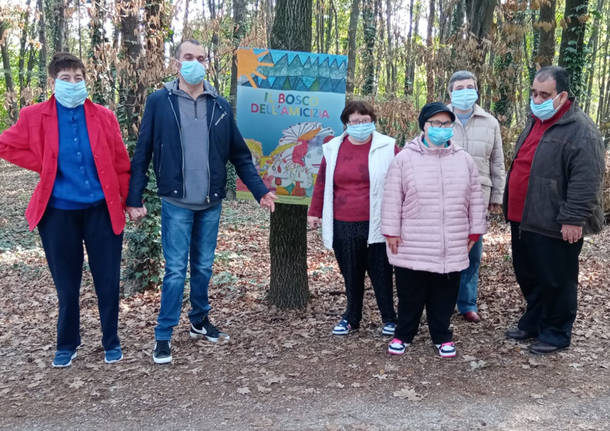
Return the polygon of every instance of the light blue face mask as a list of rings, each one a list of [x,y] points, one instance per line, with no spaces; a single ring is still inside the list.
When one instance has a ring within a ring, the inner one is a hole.
[[[560,95],[558,94],[555,98],[547,100],[539,104],[535,104],[532,97],[530,100],[530,108],[534,116],[535,116],[541,120],[547,120],[554,116],[557,111],[553,104],[554,100]]]
[[[476,90],[467,88],[466,89],[454,90],[451,94],[451,100],[452,106],[460,110],[471,110],[478,98],[478,94]]]
[[[354,125],[347,125],[346,131],[348,135],[352,137],[356,140],[360,142],[366,141],[369,137],[376,129],[375,125],[372,121],[367,123],[363,123]]]
[[[64,80],[56,79],[54,92],[56,100],[63,106],[67,108],[74,108],[83,104],[86,99],[88,94],[84,80],[76,83],[72,83]]]
[[[453,136],[453,128],[432,127],[432,126],[428,128],[428,137],[430,142],[436,146],[441,146],[446,144]]]
[[[193,60],[191,61],[181,61],[181,67],[180,72],[183,77],[188,84],[192,85],[196,85],[202,82],[206,74],[206,69],[199,61]]]

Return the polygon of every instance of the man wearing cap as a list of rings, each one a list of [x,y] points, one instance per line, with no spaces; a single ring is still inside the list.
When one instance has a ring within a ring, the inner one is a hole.
[[[461,147],[472,156],[477,165],[486,207],[491,213],[501,213],[505,178],[504,157],[499,123],[492,115],[481,108],[476,102],[478,98],[477,80],[474,74],[468,71],[456,71],[449,80],[448,91],[451,97],[451,103],[449,107],[457,117],[454,128],[453,142]],[[469,254],[469,267],[461,273],[457,305],[458,311],[467,321],[476,323],[480,321],[477,306],[477,296],[480,264],[483,246],[483,237],[481,237],[472,248]]]
[[[532,113],[515,146],[515,156],[508,173],[504,199],[504,213],[511,226],[513,263],[517,281],[528,305],[516,326],[505,333],[510,338],[521,340],[536,338],[529,348],[532,353],[543,354],[555,352],[570,345],[572,328],[577,312],[577,293],[579,266],[578,258],[583,245],[583,235],[600,232],[604,223],[601,189],[604,172],[604,148],[600,134],[595,124],[578,106],[574,98],[569,96],[569,75],[565,69],[555,66],[546,66],[536,73],[531,89],[530,106]]]

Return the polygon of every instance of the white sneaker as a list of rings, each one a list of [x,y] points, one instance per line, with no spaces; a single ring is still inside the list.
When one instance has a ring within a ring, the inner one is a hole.
[[[455,357],[456,355],[456,351],[455,344],[452,342],[447,342],[445,343],[439,344],[435,344],[439,354],[442,358],[448,358]]]

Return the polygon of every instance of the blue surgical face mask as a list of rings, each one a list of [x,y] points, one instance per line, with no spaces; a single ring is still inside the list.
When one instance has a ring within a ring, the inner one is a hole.
[[[539,104],[535,104],[533,98],[530,98],[530,108],[534,116],[535,116],[541,120],[547,120],[554,116],[557,111],[553,104],[554,100],[560,95],[558,94],[555,98],[547,100]]]
[[[347,125],[346,131],[348,135],[352,137],[356,140],[361,142],[366,141],[369,137],[376,129],[374,122],[367,122],[369,123],[364,123],[352,125]]]
[[[432,127],[431,125],[427,131],[429,141],[436,146],[441,146],[446,144],[453,135],[453,128]]]
[[[84,80],[76,83],[72,83],[64,80],[56,79],[54,92],[56,100],[63,106],[67,108],[74,108],[83,104],[86,99],[88,94]]]
[[[475,89],[465,88],[467,89],[454,90],[451,94],[451,100],[452,106],[460,110],[471,110],[478,98],[478,94]]]
[[[191,61],[181,61],[181,67],[180,72],[183,77],[187,83],[191,85],[195,85],[200,84],[203,80],[206,74],[206,69],[199,61],[193,60]]]

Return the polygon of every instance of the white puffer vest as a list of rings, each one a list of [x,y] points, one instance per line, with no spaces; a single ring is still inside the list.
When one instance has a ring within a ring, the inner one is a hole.
[[[368,158],[368,163],[370,183],[370,208],[368,244],[384,243],[385,239],[381,232],[381,206],[386,173],[395,155],[395,139],[374,131]],[[324,246],[332,250],[333,240],[333,221],[334,183],[333,179],[339,148],[347,133],[343,133],[323,145],[323,152],[326,162],[326,171],[322,217],[322,234]]]

